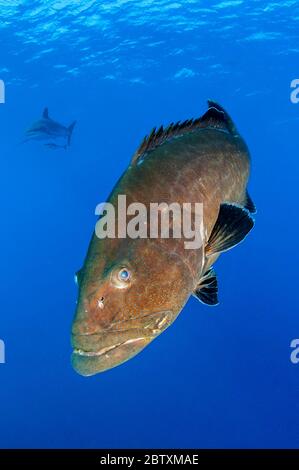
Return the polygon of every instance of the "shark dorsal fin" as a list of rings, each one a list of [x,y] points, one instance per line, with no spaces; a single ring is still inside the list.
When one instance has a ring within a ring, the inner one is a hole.
[[[238,133],[232,120],[223,108],[215,102],[209,99],[208,104],[208,109],[204,115],[200,118],[187,120],[183,122],[172,123],[165,128],[162,125],[159,129],[154,128],[150,134],[146,136],[132,158],[131,164],[134,165],[144,158],[145,154],[175,137],[181,136],[185,134],[190,133],[198,129],[212,128],[224,131],[233,135],[237,135]]]
[[[43,112],[42,117],[45,119],[49,119],[49,115],[48,108],[46,107]]]

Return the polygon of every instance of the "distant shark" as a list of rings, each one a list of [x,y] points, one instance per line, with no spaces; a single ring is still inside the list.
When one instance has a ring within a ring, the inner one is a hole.
[[[25,135],[26,139],[23,141],[26,142],[30,140],[51,141],[61,140],[66,141],[66,145],[69,146],[71,141],[72,134],[76,121],[75,121],[68,127],[64,126],[50,118],[49,115],[48,108],[45,108],[42,115],[42,118],[34,123],[26,132]]]

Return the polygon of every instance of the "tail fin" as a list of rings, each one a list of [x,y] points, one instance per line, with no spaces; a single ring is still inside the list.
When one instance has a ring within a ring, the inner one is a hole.
[[[75,120],[68,128],[68,142],[67,140],[68,146],[69,146],[71,142],[71,139],[74,127],[77,121]]]

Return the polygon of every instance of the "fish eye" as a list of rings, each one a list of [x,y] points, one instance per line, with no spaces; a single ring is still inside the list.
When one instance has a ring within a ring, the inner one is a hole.
[[[131,286],[131,282],[132,276],[131,272],[128,268],[123,266],[123,267],[113,270],[111,274],[111,281],[114,286],[115,287],[119,289],[125,289],[130,287]]]
[[[118,273],[118,280],[126,282],[130,280],[131,274],[129,270],[125,268],[122,268]]]

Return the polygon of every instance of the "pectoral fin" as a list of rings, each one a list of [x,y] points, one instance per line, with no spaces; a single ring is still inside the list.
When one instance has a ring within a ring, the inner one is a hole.
[[[211,267],[204,275],[200,280],[193,293],[193,294],[198,300],[207,305],[213,306],[218,304],[218,287],[217,278],[214,269]]]
[[[231,204],[221,204],[219,214],[216,223],[211,234],[205,250],[207,256],[229,250],[235,246],[243,240],[253,227],[254,221],[247,210]]]

